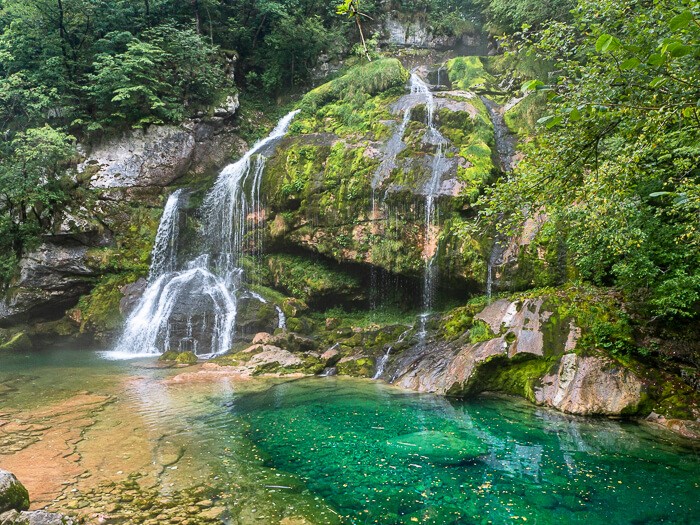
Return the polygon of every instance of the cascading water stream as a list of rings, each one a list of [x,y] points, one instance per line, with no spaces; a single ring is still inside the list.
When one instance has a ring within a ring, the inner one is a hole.
[[[149,282],[166,273],[174,272],[177,262],[177,257],[181,215],[180,210],[181,204],[180,200],[184,194],[184,189],[177,189],[167,200],[158,229],[153,249],[151,255],[151,265],[149,273]]]
[[[197,257],[182,267],[178,265],[179,226],[183,192],[179,190],[168,199],[156,237],[148,286],[139,303],[128,318],[124,331],[114,353],[120,355],[159,354],[170,349],[191,350],[201,356],[216,355],[229,350],[232,346],[237,310],[237,297],[240,290],[243,276],[240,259],[250,241],[254,250],[259,248],[259,231],[251,241],[249,234],[261,225],[264,217],[260,197],[260,188],[266,160],[265,151],[285,135],[292,120],[299,111],[294,111],[282,118],[268,137],[259,141],[239,160],[223,169],[213,187],[205,198],[202,210],[204,221],[201,231],[202,243]],[[282,313],[278,323],[285,324]]]
[[[397,340],[393,345],[389,345],[385,353],[377,360],[375,373],[372,379],[376,380],[380,378],[384,372],[387,363],[391,353],[394,347],[402,343],[405,339],[407,335],[411,332],[412,328],[409,328],[401,334]]]
[[[422,305],[423,313],[420,317],[421,327],[420,333],[425,334],[425,323],[434,301],[434,295],[437,277],[435,263],[437,249],[434,230],[437,218],[436,200],[439,193],[442,176],[446,170],[444,148],[448,142],[435,126],[434,119],[436,105],[430,87],[413,71],[410,77],[410,93],[403,101],[404,106],[402,121],[386,144],[383,159],[372,178],[371,219],[375,225],[380,218],[386,215],[385,204],[386,194],[380,203],[377,202],[376,195],[378,188],[397,166],[396,162],[397,156],[405,147],[403,140],[410,121],[412,108],[421,103],[425,105],[427,130],[423,139],[426,144],[436,147],[430,170],[430,178],[424,187],[425,203],[424,255],[425,263],[422,290]],[[376,271],[373,267],[370,282],[372,288],[377,286]],[[376,301],[373,297],[370,302],[373,309],[376,305]]]
[[[424,189],[425,197],[425,208],[424,253],[425,265],[423,279],[422,302],[423,313],[420,317],[422,327],[420,332],[425,338],[425,322],[433,306],[436,283],[437,279],[435,261],[437,255],[436,236],[434,230],[437,217],[436,201],[439,191],[442,176],[446,168],[444,150],[447,141],[434,124],[435,101],[428,85],[416,76],[416,92],[424,97],[426,105],[426,122],[428,129],[424,140],[436,148],[433,158],[431,169],[431,176]]]
[[[380,202],[377,198],[377,190],[397,166],[396,160],[398,155],[406,146],[403,140],[410,120],[412,110],[429,91],[424,83],[416,73],[411,73],[409,84],[409,94],[406,98],[401,122],[385,145],[383,159],[373,175],[371,183],[372,193],[371,201],[370,216],[373,226],[373,235],[378,233],[378,223],[387,215],[386,204],[386,192]],[[373,311],[377,306],[376,293],[378,286],[376,268],[372,265],[370,279],[371,294],[370,299],[370,307]]]

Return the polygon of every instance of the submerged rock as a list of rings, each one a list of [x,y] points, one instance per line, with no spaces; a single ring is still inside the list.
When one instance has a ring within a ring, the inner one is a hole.
[[[422,431],[406,435],[400,436],[387,442],[388,448],[396,455],[417,461],[426,458],[432,463],[447,465],[458,464],[473,460],[487,453],[488,449],[485,444],[470,434],[455,436],[436,431]]]
[[[668,429],[681,436],[689,439],[700,440],[700,421],[695,421],[672,418],[667,418],[656,413],[652,412],[646,419],[647,422]]]
[[[27,490],[11,472],[0,469],[0,513],[11,510],[22,511],[29,509],[29,495]]]
[[[77,522],[69,517],[62,514],[43,511],[34,511],[28,512],[26,511],[20,512],[12,510],[0,515],[0,525],[73,525]]]
[[[6,342],[0,344],[0,351],[26,351],[31,350],[33,346],[31,340],[28,335],[24,332],[19,332],[13,336]]]

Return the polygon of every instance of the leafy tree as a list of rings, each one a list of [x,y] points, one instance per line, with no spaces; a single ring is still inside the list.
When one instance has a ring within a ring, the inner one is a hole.
[[[696,0],[676,1],[672,0],[619,2],[608,0],[580,0],[572,23],[553,23],[543,31],[521,34],[523,49],[555,64],[557,75],[549,85],[539,80],[526,83],[524,89],[548,93],[550,114],[540,119],[540,132],[526,148],[527,158],[513,175],[499,183],[486,200],[489,215],[509,214],[511,227],[526,215],[544,211],[566,225],[569,252],[581,276],[599,284],[610,284],[620,287],[641,311],[666,318],[697,316],[700,297],[700,100],[700,5]]]
[[[572,0],[481,0],[488,23],[492,32],[512,34],[520,30],[523,25],[541,27],[546,22],[551,20],[564,21],[570,20],[570,13],[576,2]]]
[[[69,163],[75,152],[74,138],[48,125],[40,128],[32,128],[17,134],[12,141],[3,144],[0,159],[0,245],[1,249],[0,264],[0,281],[7,283],[13,272],[16,259],[22,254],[23,250],[36,244],[39,234],[51,228],[56,213],[64,203],[67,197],[64,175]]]
[[[89,82],[85,89],[94,104],[94,111],[99,120],[90,127],[95,130],[105,124],[127,122],[139,125],[178,121],[185,117],[188,109],[204,107],[213,102],[218,92],[228,85],[224,69],[217,64],[216,49],[191,30],[184,30],[168,25],[164,25],[145,31],[141,39],[133,39],[127,43],[125,52],[114,54],[102,53],[97,56],[93,66],[95,72],[88,74]]]

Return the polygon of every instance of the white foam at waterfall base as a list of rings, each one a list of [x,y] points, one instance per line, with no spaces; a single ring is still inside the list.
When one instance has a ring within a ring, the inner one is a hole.
[[[294,111],[283,117],[268,137],[259,141],[239,160],[223,169],[204,201],[203,210],[202,243],[198,257],[178,269],[179,214],[182,191],[176,192],[168,199],[156,237],[148,286],[138,304],[127,320],[120,340],[108,357],[114,358],[156,355],[168,350],[190,349],[202,357],[221,354],[231,349],[237,312],[237,295],[241,287],[243,270],[238,266],[251,215],[256,223],[261,221],[260,187],[266,159],[263,150],[285,135],[290,123],[298,111]]]

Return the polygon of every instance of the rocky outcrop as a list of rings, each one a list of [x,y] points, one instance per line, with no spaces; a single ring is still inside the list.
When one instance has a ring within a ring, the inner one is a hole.
[[[62,514],[43,511],[26,511],[20,512],[12,510],[7,512],[0,514],[0,525],[75,525],[76,521],[69,517]]]
[[[485,323],[495,336],[481,342],[469,343],[474,336],[468,332],[455,342],[436,342],[416,346],[397,357],[393,365],[393,384],[418,391],[457,396],[466,396],[486,390],[497,390],[520,394],[538,404],[552,407],[567,413],[583,415],[615,415],[635,413],[645,397],[645,384],[635,374],[610,359],[597,356],[581,356],[574,353],[581,332],[570,319],[555,317],[546,307],[543,297],[516,302],[502,300],[496,301],[474,316],[476,320]]]
[[[186,172],[195,148],[194,128],[191,124],[182,127],[170,126],[153,126],[146,130],[135,130],[122,137],[109,140],[99,145],[92,150],[85,161],[78,166],[79,173],[91,174],[90,183],[93,188],[106,188],[140,186],[167,186]]]
[[[563,412],[580,415],[616,415],[634,413],[642,400],[645,388],[643,382],[630,371],[608,359],[599,357],[585,357],[570,353],[562,357],[553,373],[544,376],[541,380],[541,386],[535,388],[534,395],[537,404],[553,407]]]
[[[87,246],[71,241],[59,244],[47,240],[36,249],[26,254],[20,261],[19,277],[13,284],[4,302],[0,303],[0,323],[6,325],[16,324],[31,319],[53,319],[60,318],[65,310],[74,305],[79,297],[91,289],[90,279],[98,275],[86,263]]]
[[[239,140],[226,131],[223,121],[235,113],[239,105],[237,96],[228,98],[221,107],[216,109],[214,119],[189,120],[179,126],[167,125],[150,127],[144,130],[133,130],[120,137],[109,139],[91,148],[85,159],[78,167],[78,172],[85,178],[89,177],[90,186],[98,189],[136,187],[164,187],[172,183],[190,170],[201,172],[212,166],[220,165],[239,144]]]
[[[473,48],[474,54],[486,54],[485,36],[467,34],[459,35],[437,34],[431,29],[427,17],[418,15],[407,17],[395,12],[390,12],[384,21],[382,35],[382,43],[395,46],[415,48],[443,50],[464,47]]]

